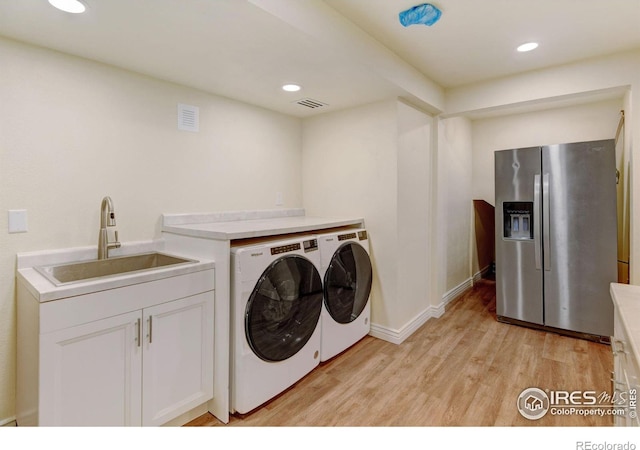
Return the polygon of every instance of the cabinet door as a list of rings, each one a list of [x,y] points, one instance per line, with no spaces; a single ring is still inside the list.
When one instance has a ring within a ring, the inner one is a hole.
[[[213,291],[197,295],[151,307],[143,310],[144,336],[143,367],[143,404],[142,419],[143,425],[160,425],[213,398]]]
[[[137,311],[41,335],[40,340],[41,362],[39,372],[40,415],[39,426],[117,426],[140,425],[141,411],[141,373],[142,349],[138,340],[141,312]]]

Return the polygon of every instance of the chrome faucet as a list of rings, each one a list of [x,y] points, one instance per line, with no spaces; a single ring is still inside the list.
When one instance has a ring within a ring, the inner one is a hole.
[[[118,239],[118,232],[115,231],[115,242],[109,242],[107,227],[112,227],[116,225],[113,203],[110,197],[107,196],[103,198],[101,205],[101,216],[99,236],[98,247],[98,259],[107,259],[109,249],[114,248],[119,248],[121,245]]]

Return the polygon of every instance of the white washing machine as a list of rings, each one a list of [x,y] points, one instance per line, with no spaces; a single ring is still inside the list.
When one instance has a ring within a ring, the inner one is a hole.
[[[232,412],[247,413],[285,390],[311,371],[318,365],[321,340],[322,280],[320,274],[320,256],[317,240],[313,235],[232,247],[231,252],[231,325],[230,406]]]
[[[366,229],[354,229],[326,234],[317,235],[321,258],[321,275],[323,279],[324,298],[322,312],[321,361],[326,361],[350,347],[370,332],[370,296],[372,281],[372,267],[369,254],[369,243]]]

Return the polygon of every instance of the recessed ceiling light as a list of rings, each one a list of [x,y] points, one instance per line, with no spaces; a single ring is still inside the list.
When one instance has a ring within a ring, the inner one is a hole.
[[[282,89],[288,92],[296,92],[300,90],[301,88],[302,87],[296,84],[286,84],[282,86]]]
[[[533,50],[538,47],[538,43],[534,42],[530,42],[521,45],[517,47],[517,51],[520,52],[527,52]]]
[[[63,11],[76,14],[82,13],[86,10],[86,6],[78,0],[48,0],[51,5]]]

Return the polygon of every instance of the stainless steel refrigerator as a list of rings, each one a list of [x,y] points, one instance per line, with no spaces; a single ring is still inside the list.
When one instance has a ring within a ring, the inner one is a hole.
[[[595,340],[604,340],[613,334],[613,307],[608,286],[617,280],[616,163],[614,140],[594,141],[495,151],[496,241],[496,310],[499,321],[553,329]]]

